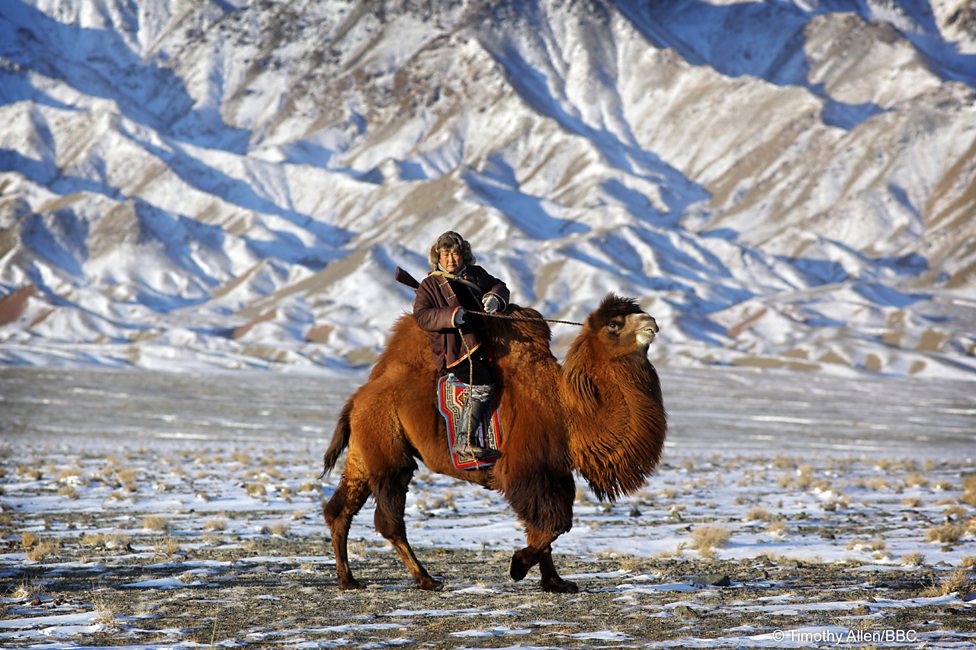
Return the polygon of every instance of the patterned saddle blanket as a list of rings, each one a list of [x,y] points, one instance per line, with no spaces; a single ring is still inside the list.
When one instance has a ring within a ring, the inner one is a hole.
[[[455,447],[456,433],[461,420],[467,395],[467,385],[459,381],[452,375],[445,375],[439,379],[437,387],[438,408],[445,421],[450,453],[455,468],[461,470],[485,469],[492,466],[495,461],[480,461],[467,454],[459,454]],[[499,450],[501,445],[502,435],[499,412],[500,402],[496,396],[495,401],[488,417],[483,420],[481,430],[484,436],[483,446]],[[478,444],[476,436],[471,444]],[[473,428],[478,429],[476,423]]]

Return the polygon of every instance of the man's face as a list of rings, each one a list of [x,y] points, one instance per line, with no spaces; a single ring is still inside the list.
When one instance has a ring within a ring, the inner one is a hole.
[[[455,249],[441,249],[439,253],[439,265],[445,270],[451,273],[457,272],[461,267],[461,252]]]

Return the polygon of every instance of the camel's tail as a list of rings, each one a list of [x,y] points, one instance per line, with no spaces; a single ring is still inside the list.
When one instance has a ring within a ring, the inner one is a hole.
[[[334,467],[342,454],[348,446],[351,433],[350,417],[353,406],[353,400],[351,397],[346,403],[341,412],[336,425],[331,443],[324,455],[324,468],[320,478],[326,476]]]

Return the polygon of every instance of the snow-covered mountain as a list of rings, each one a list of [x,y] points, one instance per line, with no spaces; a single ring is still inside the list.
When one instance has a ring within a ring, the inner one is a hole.
[[[341,368],[370,362],[381,348],[392,321],[411,307],[412,292],[391,279],[397,264],[422,277],[428,248],[442,230],[458,229],[471,241],[482,265],[509,282],[515,301],[561,319],[580,320],[610,290],[637,297],[663,327],[652,354],[661,365],[713,363],[976,378],[976,8],[965,0],[596,1],[420,2],[181,0],[4,0],[0,12],[0,362],[7,364]],[[571,326],[554,325],[556,352],[576,333]]]

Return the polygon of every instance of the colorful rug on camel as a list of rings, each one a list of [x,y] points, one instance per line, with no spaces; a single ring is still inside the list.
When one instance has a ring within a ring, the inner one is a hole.
[[[467,385],[459,381],[452,375],[445,375],[439,380],[437,389],[439,410],[445,420],[449,447],[454,467],[461,470],[485,469],[492,466],[495,461],[480,461],[469,455],[459,454],[455,447],[456,432],[460,423],[467,396]],[[483,446],[499,450],[502,439],[502,433],[499,414],[500,403],[496,403],[483,424],[481,430],[486,433]],[[477,440],[473,440],[472,444],[477,444]]]

